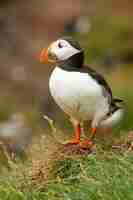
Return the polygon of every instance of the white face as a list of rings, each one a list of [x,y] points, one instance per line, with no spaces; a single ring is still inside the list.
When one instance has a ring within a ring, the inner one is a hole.
[[[58,60],[65,60],[74,55],[75,54],[79,53],[81,51],[77,49],[72,46],[71,45],[70,43],[65,40],[61,39],[60,39],[56,41],[51,44],[49,48],[50,53],[55,55],[56,56]]]

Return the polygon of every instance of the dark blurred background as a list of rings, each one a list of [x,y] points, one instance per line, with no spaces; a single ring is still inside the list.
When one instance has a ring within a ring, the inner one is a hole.
[[[105,76],[112,87],[114,95],[118,96],[124,100],[126,105],[126,113],[124,121],[121,126],[122,129],[132,129],[133,123],[133,105],[132,107],[133,94],[133,25],[132,21],[133,17],[133,2],[130,0],[100,0],[102,1],[94,0],[38,0],[21,1],[19,0],[1,0],[0,3],[0,124],[0,134],[3,141],[5,133],[9,132],[6,137],[6,141],[12,141],[10,130],[16,130],[16,134],[24,135],[18,128],[27,126],[27,135],[31,134],[34,127],[45,124],[45,120],[40,119],[43,113],[53,118],[59,125],[63,127],[62,122],[64,122],[64,115],[55,104],[51,98],[48,91],[48,81],[50,73],[52,69],[50,66],[40,64],[38,58],[41,49],[46,46],[52,41],[63,35],[69,35],[77,39],[86,50],[86,63],[90,64]],[[19,139],[14,141],[13,143],[19,143]],[[40,131],[35,130],[35,134]],[[25,119],[27,123],[25,124]]]

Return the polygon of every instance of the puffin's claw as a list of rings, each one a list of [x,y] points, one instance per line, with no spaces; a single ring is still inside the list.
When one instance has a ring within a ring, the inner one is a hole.
[[[85,139],[79,143],[80,147],[83,149],[91,149],[92,145],[93,147],[93,142],[89,139]]]

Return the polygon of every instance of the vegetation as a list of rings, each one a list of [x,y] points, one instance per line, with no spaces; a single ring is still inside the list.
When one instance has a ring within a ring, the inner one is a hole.
[[[13,177],[13,172],[8,173],[9,176],[5,178],[1,177],[0,186],[0,199],[6,200],[9,199],[9,200],[13,199],[20,200],[22,199],[27,200],[31,199],[40,200],[38,199],[47,200],[87,200],[91,199],[95,200],[99,199],[103,200],[104,199],[115,200],[132,199],[133,193],[132,189],[133,185],[133,156],[131,152],[125,152],[122,154],[110,151],[105,151],[100,150],[92,154],[84,155],[69,155],[65,155],[64,158],[59,159],[55,159],[53,163],[51,163],[49,181],[42,178],[41,182],[36,175],[36,180],[30,179],[29,178],[27,182],[27,177],[22,172],[22,168],[18,169],[19,178]],[[42,171],[42,173],[46,174],[46,171]]]

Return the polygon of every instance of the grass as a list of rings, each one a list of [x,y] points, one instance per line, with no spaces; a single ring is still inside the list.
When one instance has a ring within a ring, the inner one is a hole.
[[[0,181],[0,200],[36,200],[98,200],[96,199],[105,200],[118,200],[133,199],[133,189],[132,191],[133,183],[133,156],[132,151],[128,151],[127,141],[127,136],[124,136],[117,142],[125,145],[124,148],[120,148],[117,150],[113,150],[111,144],[108,145],[109,136],[103,143],[102,138],[96,139],[96,145],[91,153],[74,151],[70,148],[66,148],[53,140],[53,136],[47,135],[47,137],[42,136],[34,141],[28,153],[29,157],[24,163],[17,159],[15,163],[9,159],[9,164],[10,168],[1,170]],[[54,133],[58,135],[58,130],[53,129]]]
[[[133,171],[132,167],[133,161],[133,157],[130,155],[124,157],[116,155],[111,153],[110,155],[106,155],[99,157],[96,155],[91,155],[87,156],[77,159],[72,159],[64,160],[63,164],[61,160],[60,167],[57,171],[58,182],[54,184],[49,184],[47,191],[48,195],[52,194],[50,198],[53,199],[57,196],[61,199],[84,200],[95,199],[132,199],[132,194],[133,196],[132,190],[133,182],[132,175],[131,175]],[[53,194],[52,190],[54,191]]]
[[[7,181],[6,181],[1,178],[0,185],[0,199],[7,200],[13,200],[11,199],[20,200],[28,200],[32,199],[37,200],[83,200],[90,200],[88,199],[97,200],[97,199],[104,200],[116,200],[133,199],[133,189],[132,191],[133,183],[133,157],[132,152],[125,152],[122,154],[110,151],[99,151],[99,150],[94,153],[96,154],[80,155],[65,155],[63,158],[57,159],[56,158],[52,164],[50,179],[46,182],[43,182],[32,185],[32,182],[26,184],[26,180],[24,189],[20,183],[20,189],[14,180],[16,178],[12,176],[12,182],[10,179],[11,173]]]

